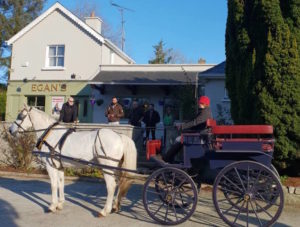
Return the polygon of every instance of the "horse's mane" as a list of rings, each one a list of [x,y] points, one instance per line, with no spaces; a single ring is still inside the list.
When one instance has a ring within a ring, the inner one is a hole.
[[[32,108],[31,112],[33,110],[37,112],[41,115],[42,115],[43,118],[45,118],[45,120],[52,121],[56,121],[54,117],[48,114],[43,111],[40,110],[35,107],[32,107]]]

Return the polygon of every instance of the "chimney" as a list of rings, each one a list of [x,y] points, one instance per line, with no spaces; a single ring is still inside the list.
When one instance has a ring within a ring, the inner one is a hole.
[[[201,57],[198,61],[198,64],[206,64],[206,60],[202,58]]]
[[[93,11],[92,10],[90,17],[85,17],[85,23],[97,32],[101,34],[101,30],[102,24],[103,21],[98,17],[95,16],[95,12]]]

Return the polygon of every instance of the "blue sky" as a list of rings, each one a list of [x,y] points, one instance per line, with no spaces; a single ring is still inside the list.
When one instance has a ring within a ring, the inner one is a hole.
[[[200,57],[205,58],[207,63],[219,63],[225,60],[225,31],[227,15],[227,0],[130,0],[114,0],[113,2],[120,5],[134,10],[134,12],[125,12],[125,29],[126,35],[125,52],[139,64],[147,64],[149,59],[153,58],[153,45],[157,44],[161,38],[164,42],[166,48],[172,48],[176,51],[181,53],[188,62],[196,63]],[[118,10],[110,5],[110,0],[60,0],[59,2],[71,11],[82,6],[86,2],[91,5],[96,7],[96,12],[116,30],[120,29],[121,18]],[[45,10],[55,3],[57,0],[47,0],[45,6]]]

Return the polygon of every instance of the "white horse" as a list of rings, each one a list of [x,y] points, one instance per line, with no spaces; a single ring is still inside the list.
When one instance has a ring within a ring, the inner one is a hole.
[[[108,129],[74,132],[68,136],[60,152],[63,155],[91,162],[96,161],[104,165],[108,165],[114,167],[120,167],[133,170],[136,170],[137,151],[134,143],[131,138]],[[116,175],[121,174],[116,171],[112,170],[104,170],[103,174],[107,190],[107,198],[105,206],[99,213],[99,217],[108,215],[112,210],[119,211],[121,199],[125,196],[129,188],[133,181],[132,177],[134,173],[123,172],[118,179]],[[63,204],[65,199],[64,194],[64,171],[59,167],[75,166],[81,166],[77,163],[71,161],[51,159],[48,155],[41,159],[46,165],[47,171],[50,177],[52,194],[52,201],[49,207],[50,211],[54,212],[63,208]],[[20,112],[16,121],[9,128],[10,133],[14,135],[18,132],[26,131],[31,128],[37,131],[37,138],[41,137],[44,132],[39,130],[48,128],[55,123],[55,119],[43,112],[35,108],[25,105],[24,109]],[[59,125],[55,125],[45,138],[46,143],[42,144],[40,151],[50,154],[50,148],[55,146],[66,131],[65,126]],[[113,206],[113,200],[116,187],[119,182],[117,196]],[[98,156],[105,156],[110,159],[106,159]],[[58,151],[58,147],[54,148]],[[59,199],[58,197],[59,190]]]

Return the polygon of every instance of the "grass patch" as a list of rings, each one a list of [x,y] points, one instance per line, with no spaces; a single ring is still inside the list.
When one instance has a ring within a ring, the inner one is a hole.
[[[280,180],[282,184],[285,184],[288,178],[288,176],[286,175],[282,175],[284,176],[280,176]]]
[[[92,168],[88,167],[88,168],[79,169],[69,168],[65,168],[65,170],[64,171],[66,176],[72,176],[83,177],[81,176],[88,177],[99,178],[103,178],[103,174],[102,174],[101,170],[100,170],[96,168]]]

